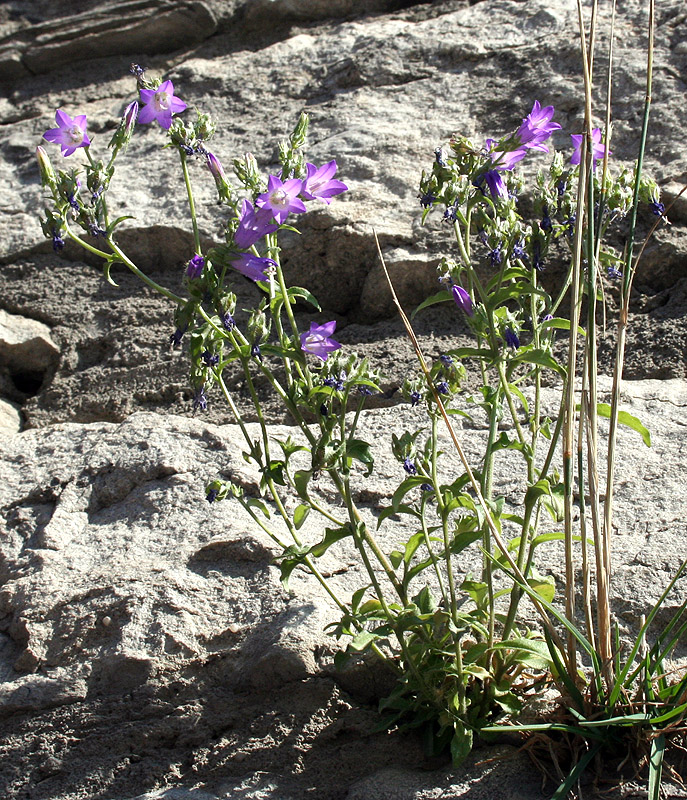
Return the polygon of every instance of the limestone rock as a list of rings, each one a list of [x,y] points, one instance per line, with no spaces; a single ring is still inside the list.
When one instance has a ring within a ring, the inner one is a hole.
[[[54,365],[59,355],[59,350],[51,338],[48,326],[36,320],[8,313],[0,309],[0,364],[4,365],[17,372],[34,373],[44,372]]]
[[[249,149],[265,169],[275,169],[274,149],[306,107],[313,117],[308,157],[318,163],[334,158],[351,191],[304,223],[303,237],[295,237],[284,252],[288,274],[317,273],[318,298],[325,308],[367,320],[390,312],[388,292],[379,275],[371,228],[375,227],[385,248],[407,250],[400,280],[402,302],[416,305],[429,290],[428,282],[414,276],[422,260],[431,265],[451,239],[436,218],[422,229],[416,190],[421,170],[432,163],[434,148],[457,131],[480,140],[515,128],[542,89],[530,81],[533,74],[546,74],[546,101],[554,104],[563,129],[553,137],[558,148],[570,149],[568,134],[580,129],[582,110],[574,9],[568,2],[482,2],[470,6],[448,2],[376,14],[336,22],[311,22],[328,3],[262,2],[236,7],[228,32],[187,53],[168,66],[163,58],[148,65],[171,78],[184,101],[212,112],[220,131],[212,147],[225,164]],[[38,226],[22,214],[40,204],[33,150],[43,132],[53,124],[51,109],[61,106],[87,114],[93,131],[109,136],[128,100],[136,94],[122,58],[85,87],[63,96],[39,76],[22,80],[22,93],[11,95],[1,121],[12,120],[0,161],[10,189],[3,222],[2,251],[11,255],[49,249]],[[181,184],[159,132],[152,125],[138,131],[112,188],[112,210],[137,217],[121,228],[133,256],[145,270],[152,266],[146,247],[146,229],[188,219]],[[663,183],[673,182],[686,170],[685,156],[677,135],[686,111],[672,74],[681,74],[687,55],[676,46],[679,0],[662,5],[656,40],[656,60],[668,66],[652,116],[652,138],[663,143],[647,153],[647,171],[656,171]],[[618,14],[616,55],[623,66],[615,96],[614,157],[622,163],[634,160],[636,116],[642,95],[644,58],[634,30],[642,24],[642,3],[634,0]],[[212,28],[210,5],[147,0],[142,4],[114,4],[84,13],[97,43],[101,35],[120,47],[111,27],[125,14],[147,16],[137,36],[150,41],[149,54],[158,47],[157,34],[148,36],[148,21],[172,18],[181,36],[206,35]],[[274,27],[273,38],[260,41],[256,52],[237,45],[248,17],[262,8],[272,22],[280,9],[297,16],[307,9],[310,25],[306,28]],[[203,236],[217,241],[223,219],[214,204],[214,184],[201,163],[192,170]],[[669,260],[671,274],[684,277],[685,245],[676,221],[666,233],[662,261]],[[81,41],[47,33],[45,48],[68,55]],[[187,255],[170,241],[156,255],[168,266],[182,264]],[[396,4],[369,5],[340,0],[332,13],[372,11]],[[651,286],[653,271],[648,265],[637,278]],[[200,14],[207,23],[192,25],[185,15]],[[485,94],[485,87],[499,85],[499,97]],[[168,52],[184,44],[170,35]],[[500,31],[498,36],[484,36],[485,31]]]
[[[4,79],[9,80],[50,71],[78,61],[117,55],[166,52],[191,46],[213,34],[217,27],[216,19],[207,4],[194,0],[187,2],[175,2],[171,0],[140,0],[133,2],[112,0],[95,5],[85,11],[16,30],[4,42],[0,40],[0,66],[5,66]]]
[[[20,431],[22,420],[20,411],[18,406],[11,402],[0,398],[0,431],[4,435],[11,435]]]

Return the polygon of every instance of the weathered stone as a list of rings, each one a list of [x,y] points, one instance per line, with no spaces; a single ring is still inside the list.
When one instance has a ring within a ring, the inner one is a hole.
[[[14,434],[20,431],[22,421],[20,409],[16,404],[0,398],[0,433],[5,436]]]
[[[338,615],[324,593],[301,568],[291,575],[293,598],[283,591],[272,559],[278,548],[234,502],[208,506],[202,488],[209,479],[230,476],[250,494],[258,478],[240,458],[245,446],[234,428],[213,426],[230,418],[214,395],[209,415],[196,419],[129,414],[140,409],[169,412],[188,407],[186,356],[165,349],[173,327],[170,308],[114,266],[118,289],[103,283],[94,260],[69,243],[59,255],[42,235],[35,211],[44,205],[33,152],[58,109],[87,114],[95,151],[102,152],[136,88],[127,70],[131,59],[170,79],[189,107],[211,111],[219,126],[211,147],[225,163],[251,149],[266,172],[276,169],[275,142],[286,135],[304,107],[313,117],[307,157],[317,164],[335,157],[351,192],[297,220],[303,236],[284,237],[282,255],[289,278],[313,291],[337,326],[337,338],[391,373],[379,405],[398,402],[395,390],[415,360],[399,322],[378,322],[394,311],[378,264],[374,228],[404,304],[412,306],[436,290],[435,267],[442,255],[456,255],[437,211],[421,226],[416,182],[438,146],[456,130],[481,141],[515,128],[535,99],[555,104],[562,128],[553,141],[569,153],[568,133],[580,131],[583,110],[574,3],[562,0],[411,3],[407,0],[205,0],[201,2],[80,0],[68,9],[53,0],[10,0],[0,5],[1,124],[0,297],[5,312],[48,323],[53,341],[45,373],[21,376],[25,355],[0,370],[0,395],[19,405],[29,427],[74,420],[96,425],[59,425],[0,436],[0,608],[1,794],[11,800],[40,794],[55,800],[92,796],[179,800],[293,800],[312,795],[322,800],[502,796],[550,797],[553,785],[539,791],[522,756],[488,763],[495,751],[476,751],[465,770],[425,771],[418,740],[409,734],[370,734],[379,721],[373,706],[390,685],[376,662],[355,664],[333,684],[332,641],[321,629]],[[634,432],[621,428],[615,522],[613,603],[625,642],[683,559],[685,383],[626,382],[623,403],[652,429],[653,447],[646,450]],[[193,244],[180,174],[157,126],[139,127],[114,181],[110,207],[137,216],[120,227],[119,241],[155,279],[177,292]],[[687,213],[682,195],[642,257],[632,300],[626,376],[664,378],[686,375]],[[687,66],[682,0],[665,0],[657,10],[654,97],[646,165],[664,188],[666,205],[679,194],[687,172],[683,75]],[[645,10],[643,0],[630,0],[618,8],[612,164],[633,162],[643,95]],[[377,468],[372,481],[354,473],[355,497],[371,524],[404,473],[390,452],[389,435],[415,427],[420,411],[400,405],[368,412],[364,434],[376,444]],[[439,307],[415,319],[423,348],[432,356],[469,341],[457,309]],[[216,206],[212,182],[201,160],[190,164],[205,249],[222,237],[223,211]],[[327,551],[319,565],[343,597],[366,581],[349,539]],[[513,512],[523,511],[517,452],[502,451],[495,486]],[[470,462],[478,465],[487,432],[478,416],[460,430]],[[389,552],[413,531],[399,519],[384,524],[379,535]],[[538,548],[543,573],[560,577],[561,547],[554,542]],[[663,626],[685,597],[679,584],[656,621]],[[446,441],[442,468],[449,477],[463,470]],[[84,161],[81,150],[67,161],[48,145],[55,165],[68,170]],[[244,413],[250,407],[237,373],[227,377]],[[255,303],[254,286],[238,281],[239,308]],[[310,544],[323,536],[317,519],[308,519],[301,535]],[[264,407],[271,422],[283,420],[283,410],[268,398]],[[600,341],[601,364],[610,368],[610,334]],[[315,490],[322,503],[336,503],[323,480]],[[462,571],[480,563],[477,550],[460,562]],[[639,222],[642,236],[656,218],[642,212]],[[617,299],[612,285],[606,292],[612,313]],[[554,268],[541,275],[555,286]]]
[[[428,290],[427,282],[412,275],[419,262],[436,263],[436,256],[451,245],[435,214],[426,228],[420,228],[417,188],[420,171],[431,164],[434,149],[456,131],[470,135],[478,142],[514,128],[532,105],[532,73],[547,74],[545,102],[553,102],[563,129],[554,136],[556,146],[569,151],[569,133],[580,129],[582,105],[578,101],[581,84],[575,33],[577,16],[570,3],[479,3],[473,6],[442,4],[431,13],[416,9],[282,32],[283,39],[261,46],[258,55],[221,39],[212,48],[194,53],[167,73],[186,102],[212,112],[220,132],[212,147],[226,164],[246,150],[254,152],[264,168],[272,170],[275,142],[286,135],[305,106],[313,118],[309,158],[316,163],[336,157],[340,174],[352,190],[303,224],[304,236],[294,238],[284,252],[288,274],[316,271],[320,302],[328,309],[362,319],[390,313],[389,294],[379,273],[371,228],[375,227],[385,248],[409,251],[400,283],[402,302],[415,305]],[[43,131],[53,124],[51,108],[61,104],[88,114],[91,124],[108,135],[129,98],[134,96],[132,77],[120,71],[99,82],[97,90],[72,94],[68,102],[36,78],[14,102],[14,111],[34,105],[39,94],[41,115],[28,114],[12,125],[0,167],[15,184],[3,230],[11,254],[44,247],[38,227],[16,215],[38,202],[33,149]],[[124,225],[132,252],[147,270],[146,229],[188,219],[182,187],[158,131],[152,126],[136,135],[112,188],[112,209],[139,218]],[[631,31],[642,22],[641,2],[634,0],[618,18],[617,58],[624,64],[615,95],[614,158],[622,163],[634,160],[636,109],[641,100],[645,60]],[[652,136],[665,144],[647,153],[647,171],[661,172],[664,181],[675,181],[686,169],[680,141],[670,145],[685,113],[679,88],[667,72],[652,114]],[[214,205],[214,184],[201,164],[192,172],[204,236],[216,240],[222,217]],[[662,8],[663,19],[657,27],[656,58],[679,75],[687,56],[674,47],[676,0]],[[676,225],[663,233],[671,275],[685,276],[685,239]],[[171,241],[158,255],[168,266],[181,265],[186,257]],[[639,282],[652,286],[653,269],[640,267]],[[298,3],[285,1],[261,6],[297,10]],[[501,86],[498,97],[485,96],[484,86]],[[232,35],[240,36],[241,14],[232,21]],[[484,30],[499,31],[498,37],[485,37]],[[328,218],[324,228],[317,224],[318,215]],[[319,6],[302,5],[315,15]]]
[[[0,364],[8,367],[16,372],[31,373],[42,373],[54,366],[59,354],[59,350],[51,338],[48,326],[36,320],[13,314],[8,314],[0,308]]]
[[[88,692],[86,681],[77,677],[71,671],[53,670],[49,676],[43,675],[28,675],[16,678],[12,681],[0,684],[0,716],[4,717],[16,713],[35,712],[41,710],[77,702],[84,699]]]
[[[217,27],[216,19],[207,4],[194,0],[190,2],[175,2],[171,0],[139,0],[119,2],[102,2],[84,12],[14,31],[9,42],[0,43],[0,63],[4,62],[11,71],[3,75],[3,80],[10,81],[29,73],[44,73],[74,62],[97,58],[130,54],[168,52],[200,42],[214,33]]]

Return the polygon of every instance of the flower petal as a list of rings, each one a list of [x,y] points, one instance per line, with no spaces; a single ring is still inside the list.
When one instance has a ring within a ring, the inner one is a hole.
[[[72,118],[70,116],[60,109],[58,109],[55,115],[56,121],[59,126],[63,128],[67,128],[72,126],[73,122]]]

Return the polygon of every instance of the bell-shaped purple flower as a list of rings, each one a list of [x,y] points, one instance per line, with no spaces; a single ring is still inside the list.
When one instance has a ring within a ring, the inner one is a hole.
[[[486,141],[486,146],[487,154],[494,164],[494,169],[500,171],[511,171],[515,165],[525,157],[528,150],[524,147],[508,151],[503,151],[496,148],[498,144],[496,140],[488,138]]]
[[[469,293],[462,287],[456,284],[454,284],[451,288],[454,300],[467,316],[472,317],[474,314],[474,305]]]
[[[307,211],[306,206],[298,196],[302,189],[303,181],[294,178],[283,182],[277,176],[268,176],[268,191],[258,196],[256,203],[257,207],[270,211],[275,220],[280,224],[284,223],[289,213],[303,213]]]
[[[171,127],[172,115],[184,111],[187,105],[174,95],[173,82],[168,80],[161,83],[157,89],[141,89],[140,93],[142,105],[138,119],[139,123],[146,124],[157,121],[163,129],[167,130]]]
[[[189,260],[186,270],[186,275],[191,280],[199,278],[202,274],[205,264],[205,260],[202,255],[196,254]]]
[[[238,248],[243,249],[248,249],[266,235],[277,230],[279,226],[271,222],[272,214],[269,210],[256,210],[250,201],[244,199],[239,214],[239,225],[237,230],[234,235],[234,241]]]
[[[230,262],[232,267],[245,276],[254,281],[267,281],[268,277],[265,271],[268,267],[277,267],[276,263],[273,259],[255,256],[249,253],[244,253],[237,256],[238,257]]]
[[[60,145],[62,155],[66,157],[74,153],[78,148],[90,146],[90,140],[86,133],[87,125],[87,118],[84,114],[72,118],[60,109],[56,111],[55,117],[58,127],[47,131],[43,136],[47,141]]]
[[[535,101],[530,114],[523,121],[516,134],[521,144],[528,149],[538,149],[548,153],[548,147],[542,143],[550,137],[553,131],[561,128],[560,124],[551,121],[554,114],[554,106],[541,107],[539,102]]]
[[[307,175],[302,185],[301,195],[309,200],[318,199],[328,205],[333,197],[346,191],[348,188],[345,184],[338,180],[334,179],[337,167],[336,161],[332,160],[319,168],[310,163],[306,164]]]
[[[518,349],[520,345],[520,341],[517,334],[511,327],[507,327],[504,332],[504,337],[506,345],[514,349]]]
[[[596,162],[604,158],[607,148],[602,142],[602,134],[600,128],[595,128],[592,132],[592,146],[594,170],[596,166]],[[584,142],[584,135],[570,135],[575,146],[575,150],[570,160],[571,164],[576,165],[580,163],[582,149]],[[613,154],[609,150],[608,155]]]
[[[417,474],[417,469],[415,465],[412,460],[407,456],[403,461],[403,467],[407,474],[412,476]]]
[[[322,325],[312,322],[310,327],[310,331],[300,335],[301,348],[304,352],[308,352],[326,362],[329,353],[341,348],[342,345],[329,337],[334,333],[336,326],[336,321],[330,321]]]

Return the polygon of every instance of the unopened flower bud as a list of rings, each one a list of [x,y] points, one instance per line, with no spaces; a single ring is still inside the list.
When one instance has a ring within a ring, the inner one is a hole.
[[[269,322],[263,310],[261,309],[254,309],[250,315],[247,325],[247,330],[250,337],[255,344],[261,344],[268,336],[270,328]]]
[[[200,141],[206,141],[214,135],[215,129],[216,127],[209,114],[198,112],[198,115],[194,125],[194,131],[196,139]]]
[[[220,161],[212,152],[208,151],[206,154],[206,161],[209,169],[219,187],[220,182],[226,182],[226,175],[222,164]]]
[[[306,112],[301,112],[299,119],[290,138],[290,143],[293,150],[297,149],[302,147],[305,142],[309,124],[309,118]]]
[[[36,155],[38,162],[39,169],[41,177],[42,186],[48,186],[52,189],[54,189],[56,184],[56,176],[48,155],[42,146],[38,146],[36,149]]]
[[[136,122],[138,116],[139,106],[137,101],[134,101],[129,104],[125,110],[124,116],[123,118],[125,127],[128,134],[130,135]]]
[[[220,202],[224,200],[232,203],[233,190],[227,180],[223,165],[219,159],[210,151],[205,151],[206,163],[214,179],[219,197]]]
[[[139,106],[137,101],[133,101],[126,108],[115,133],[110,141],[109,146],[114,148],[116,153],[122,148],[126,149],[131,139],[139,112]]]
[[[262,190],[261,179],[256,159],[251,153],[245,153],[243,159],[234,159],[234,170],[236,175],[240,182],[250,190],[258,192]]]

